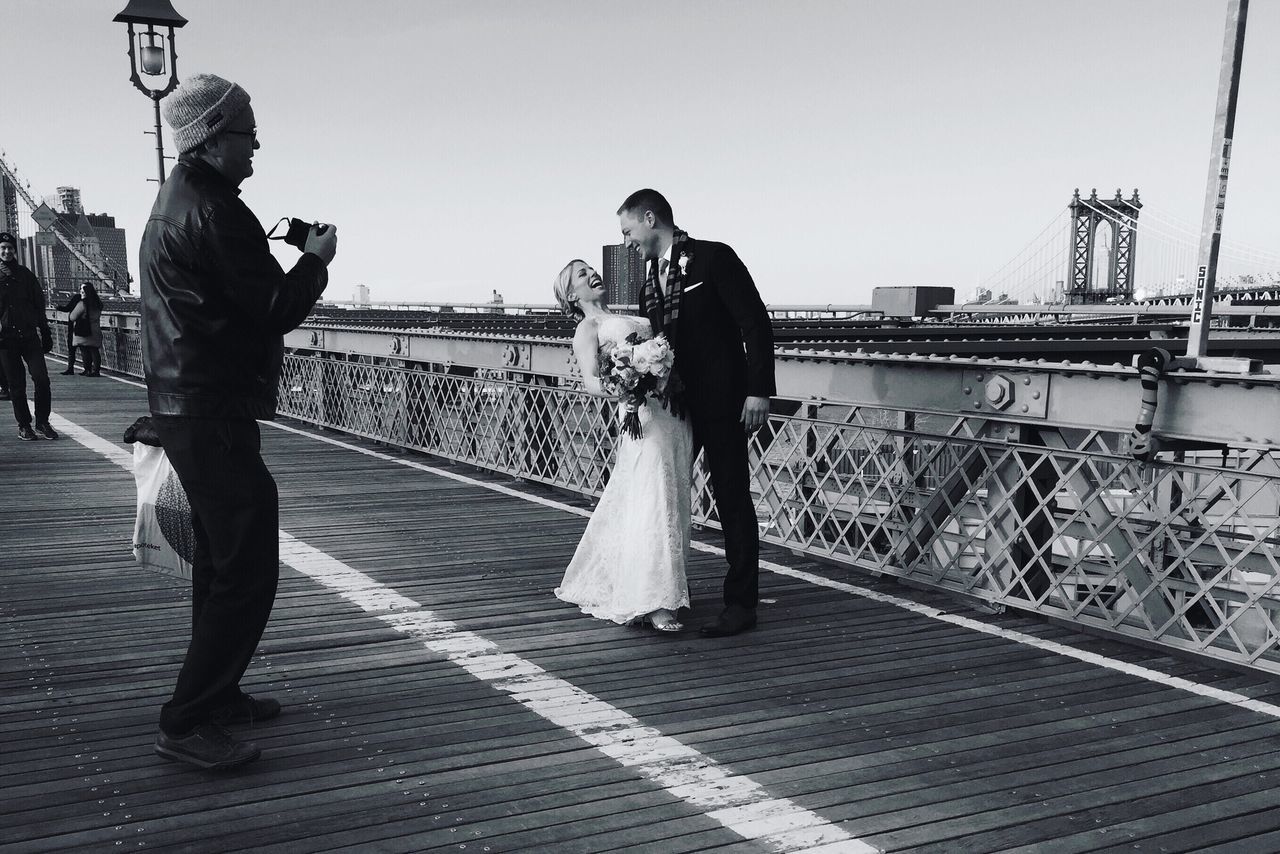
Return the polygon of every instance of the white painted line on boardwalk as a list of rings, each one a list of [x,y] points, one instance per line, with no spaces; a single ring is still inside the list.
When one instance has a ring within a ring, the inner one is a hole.
[[[764,570],[906,610],[918,615],[1071,658],[1090,664],[1270,716],[1280,718],[1280,706],[1178,677],[1150,668],[1074,648],[1068,645],[956,615],[910,600],[767,561],[761,561],[760,566]],[[414,461],[401,459],[384,453],[274,422],[265,422],[277,428],[375,458],[581,516],[590,517],[589,511],[547,498],[531,495],[512,488],[479,480]],[[693,541],[692,549],[724,557],[723,548]],[[122,382],[139,385],[129,380],[115,378]]]
[[[789,800],[775,798],[747,776],[733,774],[695,749],[659,731],[521,657],[501,650],[496,644],[449,621],[321,551],[281,532],[281,560],[400,632],[407,635],[510,696],[535,713],[584,740],[625,767],[631,768],[743,837],[765,843],[776,851],[800,851],[823,845],[830,851],[873,852],[877,850]]]
[[[334,592],[397,631],[421,642],[426,649],[444,656],[475,677],[504,692],[526,708],[597,748],[600,752],[645,777],[745,839],[759,842],[778,852],[820,851],[878,854],[878,850],[788,799],[776,798],[749,777],[733,773],[695,749],[644,724],[636,718],[526,660],[436,614],[404,595],[281,530],[279,534],[282,562]],[[133,456],[86,429],[57,415],[51,417],[56,430],[131,472]]]

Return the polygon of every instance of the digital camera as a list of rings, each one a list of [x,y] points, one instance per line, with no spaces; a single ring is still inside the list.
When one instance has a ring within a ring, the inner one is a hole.
[[[316,229],[316,234],[323,234],[327,229],[328,225],[321,225],[313,226],[312,224],[299,219],[286,217],[281,219],[273,228],[268,236],[269,239],[283,240],[301,250],[305,249],[305,244],[312,228]],[[287,229],[284,234],[276,234],[277,229],[287,221]]]

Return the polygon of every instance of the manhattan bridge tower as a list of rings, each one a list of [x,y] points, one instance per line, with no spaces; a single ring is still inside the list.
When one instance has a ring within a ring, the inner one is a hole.
[[[1136,188],[1130,200],[1123,199],[1118,188],[1114,199],[1099,199],[1095,188],[1088,199],[1082,199],[1077,188],[1070,204],[1072,246],[1069,261],[1066,297],[1067,304],[1089,304],[1132,300],[1134,286],[1134,273],[1138,215],[1142,206]],[[1104,227],[1110,235],[1104,281],[1099,281],[1094,269],[1099,233]]]

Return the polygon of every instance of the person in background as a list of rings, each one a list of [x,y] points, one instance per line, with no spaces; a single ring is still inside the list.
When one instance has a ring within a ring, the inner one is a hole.
[[[85,376],[95,377],[100,376],[102,338],[101,322],[102,302],[94,286],[88,281],[81,286],[80,301],[72,310],[69,316],[73,332],[72,346],[80,348],[84,362],[84,369],[81,373]]]
[[[61,375],[71,375],[75,374],[76,356],[76,347],[73,342],[73,322],[69,316],[66,325],[67,367]],[[65,302],[57,307],[57,311],[70,314],[81,300],[81,292],[79,291]]]
[[[48,324],[44,291],[33,273],[17,261],[17,243],[12,234],[3,231],[0,235],[0,369],[5,374],[20,440],[57,439],[58,435],[49,423],[51,411],[51,387],[44,353],[52,352],[52,336]],[[35,409],[34,426],[26,392],[28,371],[34,387]]]

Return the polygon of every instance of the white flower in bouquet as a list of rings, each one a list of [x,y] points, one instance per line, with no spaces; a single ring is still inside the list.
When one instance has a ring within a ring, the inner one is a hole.
[[[636,345],[632,358],[632,364],[639,371],[661,378],[666,377],[670,372],[674,359],[674,354],[665,336],[658,336]]]
[[[642,344],[635,349],[632,358],[632,367],[639,372],[645,374],[654,374],[658,373],[653,369],[653,364],[649,349]]]
[[[646,358],[657,369],[650,372],[662,375],[669,373],[674,363],[674,353],[665,335],[659,335],[641,345],[645,348]]]

